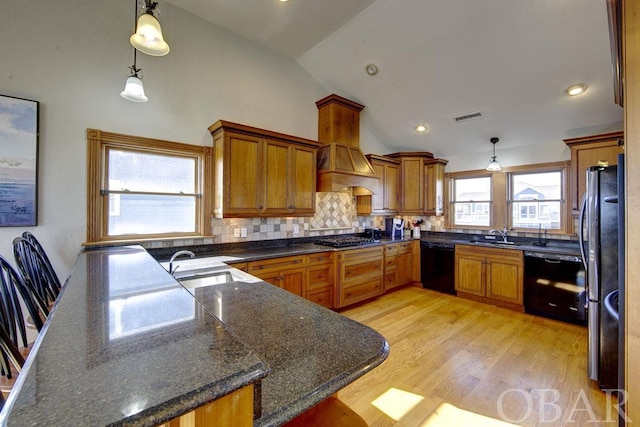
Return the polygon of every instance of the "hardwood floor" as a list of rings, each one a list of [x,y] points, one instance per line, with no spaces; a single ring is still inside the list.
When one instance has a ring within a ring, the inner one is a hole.
[[[522,426],[550,426],[617,425],[616,396],[608,395],[586,378],[587,341],[586,328],[496,307],[410,286],[341,313],[373,328],[386,338],[390,346],[390,355],[384,363],[339,392],[339,398],[365,420],[369,426],[453,426],[506,425],[501,420]]]

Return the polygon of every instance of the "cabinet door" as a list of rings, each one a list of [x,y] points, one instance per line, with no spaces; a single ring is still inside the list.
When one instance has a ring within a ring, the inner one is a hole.
[[[400,207],[400,213],[407,215],[416,214],[421,215],[424,211],[424,162],[422,158],[402,158],[401,164]]]
[[[378,161],[373,160],[370,162],[375,172],[375,176],[379,178],[376,188],[371,190],[375,192],[371,197],[371,213],[380,213],[385,211],[385,189],[386,185],[385,180],[385,164]]]
[[[522,288],[523,290],[523,268],[521,262],[507,259],[495,258],[488,258],[487,269],[487,282],[486,297],[512,303],[519,304],[523,304]]]
[[[428,215],[443,215],[444,199],[444,180],[445,164],[441,163],[443,161],[439,159],[438,163],[425,164],[425,190],[426,194],[425,201],[425,213]]]
[[[262,168],[263,160],[262,139],[230,132],[225,137],[225,147],[224,190],[224,213],[241,215],[258,214],[263,212],[263,179]]]
[[[394,214],[398,212],[398,194],[399,170],[399,166],[394,164],[385,165],[384,207],[387,214]]]
[[[463,255],[456,254],[455,259],[455,287],[456,291],[484,297],[485,295],[485,257],[481,256]]]
[[[280,273],[280,281],[278,286],[296,295],[301,296],[304,288],[305,280],[306,273],[304,268],[299,268],[301,269],[289,270]]]
[[[315,149],[299,146],[290,147],[292,160],[290,179],[289,208],[289,214],[294,213],[298,215],[312,215],[315,211],[316,181],[316,153]]]
[[[268,214],[285,213],[289,211],[289,204],[288,195],[290,191],[290,182],[288,172],[290,166],[289,145],[281,142],[265,140],[264,149],[265,168],[264,195],[264,212]]]

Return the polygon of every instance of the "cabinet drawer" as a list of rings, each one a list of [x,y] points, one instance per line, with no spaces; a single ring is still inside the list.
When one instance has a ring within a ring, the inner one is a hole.
[[[306,256],[308,266],[329,264],[334,262],[334,256],[335,252],[325,252],[321,253],[311,254]]]
[[[333,265],[326,265],[312,266],[308,267],[307,283],[308,289],[315,289],[321,287],[329,286],[333,285],[334,281],[334,270]]]
[[[385,290],[387,290],[395,288],[398,284],[397,276],[397,272],[393,271],[394,272],[386,272],[385,275],[385,280],[384,284],[385,286]]]
[[[367,299],[376,296],[383,294],[382,279],[380,278],[376,278],[351,286],[343,287],[341,293],[342,293],[341,297],[342,305],[346,305]]]
[[[389,257],[385,257],[385,264],[384,262],[385,267],[385,271],[387,271],[391,269],[395,269],[397,266],[397,258],[396,256],[393,256]]]
[[[402,243],[398,244],[398,253],[401,254],[411,253],[412,251],[412,243],[410,242],[404,242],[406,243]]]
[[[328,308],[332,308],[333,304],[332,303],[332,290],[329,286],[324,288],[321,288],[307,293],[306,299],[315,303],[323,306]]]
[[[290,257],[283,257],[251,262],[249,264],[249,273],[255,275],[259,274],[261,272],[286,269],[304,266],[304,256],[292,256]]]
[[[385,251],[384,249],[385,256],[394,256],[398,254],[398,245],[396,244],[388,244],[386,245],[385,246]]]
[[[365,261],[358,263],[353,263],[343,266],[343,273],[342,277],[346,285],[349,280],[353,280],[358,279],[364,276],[375,275],[382,275],[382,260],[372,260],[370,261]]]
[[[383,253],[383,246],[378,246],[362,249],[348,250],[342,251],[338,253],[338,259],[342,262],[346,262],[359,259],[366,258],[371,258],[369,259],[377,258],[381,258]]]

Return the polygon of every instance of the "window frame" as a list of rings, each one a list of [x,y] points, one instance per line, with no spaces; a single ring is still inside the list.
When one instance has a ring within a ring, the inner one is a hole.
[[[494,177],[492,173],[487,171],[470,171],[468,172],[459,172],[449,174],[448,193],[451,197],[448,199],[449,215],[447,215],[448,221],[451,227],[456,228],[490,229],[493,222],[494,212],[493,213],[494,197]],[[472,179],[476,178],[489,178],[490,182],[489,183],[489,200],[483,200],[478,202],[489,204],[489,226],[475,225],[469,225],[455,224],[456,209],[454,207],[456,203],[462,203],[454,201],[455,193],[455,184],[457,180]]]
[[[572,228],[568,222],[571,217],[568,213],[571,207],[567,200],[569,164],[568,162],[557,162],[532,165],[526,165],[510,168],[507,173],[507,191],[506,195],[507,199],[508,214],[508,228],[516,232],[537,232],[538,230],[534,228],[521,227],[517,228],[513,227],[514,222],[512,205],[513,203],[513,177],[516,175],[525,175],[529,174],[559,172],[561,174],[560,193],[560,199],[556,199],[560,202],[560,228],[556,229],[548,229],[546,233],[555,234],[569,234]]]
[[[505,226],[511,230],[513,222],[510,188],[512,174],[524,174],[560,171],[562,175],[561,192],[562,196],[560,213],[561,229],[548,230],[548,234],[572,234],[573,227],[571,221],[573,217],[570,211],[571,207],[567,200],[569,180],[569,161],[543,163],[517,166],[504,168],[500,171],[492,172],[485,170],[474,170],[445,173],[445,196],[446,204],[449,208],[444,217],[446,228],[458,230],[480,230],[501,229]],[[452,208],[452,201],[454,180],[458,179],[475,178],[485,176],[491,176],[491,195],[490,226],[460,226],[455,224],[453,216],[456,212]],[[529,228],[515,228],[513,232],[532,233],[537,230]]]
[[[213,172],[213,154],[212,147],[194,145],[142,137],[107,132],[95,129],[87,129],[87,244],[97,244],[105,242],[140,242],[154,240],[164,240],[180,238],[206,237],[211,233],[208,226],[211,209],[211,197],[206,190],[212,188]],[[167,233],[124,235],[112,236],[108,235],[109,205],[108,200],[111,194],[118,193],[107,191],[108,169],[107,153],[109,149],[117,149],[134,152],[173,156],[188,157],[196,159],[196,188],[197,192],[196,201],[195,231],[186,233]]]

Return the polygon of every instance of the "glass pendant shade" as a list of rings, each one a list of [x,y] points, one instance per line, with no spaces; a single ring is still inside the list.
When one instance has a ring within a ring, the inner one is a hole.
[[[144,92],[143,82],[135,75],[128,77],[126,83],[124,91],[121,92],[121,96],[125,99],[134,102],[147,102],[148,100]]]
[[[150,13],[143,13],[138,19],[136,33],[131,36],[130,39],[131,44],[138,50],[148,55],[155,56],[163,56],[168,54],[170,50],[169,45],[164,41],[160,25],[157,19]]]
[[[499,164],[494,156],[491,160],[489,164],[486,169],[486,170],[491,171],[500,171],[501,169],[500,164]]]
[[[493,146],[493,154],[490,160],[490,162],[486,169],[488,171],[500,171],[501,169],[500,165],[496,159],[495,149],[495,145],[499,140],[500,139],[496,137],[492,137],[490,140]]]

